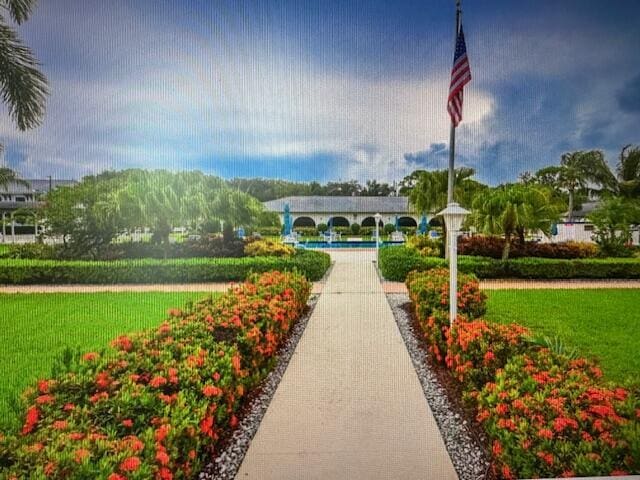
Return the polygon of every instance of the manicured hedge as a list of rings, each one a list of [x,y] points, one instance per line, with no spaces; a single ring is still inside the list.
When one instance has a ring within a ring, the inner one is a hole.
[[[640,259],[634,258],[575,259],[571,260],[536,258],[520,258],[503,261],[484,257],[477,257],[459,256],[458,260],[459,270],[464,273],[472,273],[481,278],[515,278],[538,279],[575,279],[579,278],[594,279],[606,279],[611,278],[634,279],[640,278]],[[381,272],[385,279],[395,281],[404,281],[411,270],[426,270],[434,268],[447,266],[447,260],[442,258],[421,256],[418,251],[405,247],[388,247],[380,249],[379,264]]]
[[[511,245],[509,253],[509,259],[527,257],[551,258],[560,259],[591,258],[598,256],[598,247],[595,243],[585,242],[577,242],[573,241],[553,243],[545,243],[526,241],[523,245],[516,239]],[[461,237],[458,242],[458,253],[462,255],[490,257],[501,260],[505,242],[504,237],[479,235],[471,237]]]
[[[221,440],[230,435],[239,423],[237,416],[246,403],[245,399],[260,383],[274,366],[275,354],[291,328],[304,312],[310,292],[310,283],[299,274],[271,272],[252,276],[243,284],[237,285],[220,298],[204,300],[188,311],[170,310],[168,319],[156,329],[115,339],[109,349],[76,355],[50,379],[43,379],[25,392],[21,431],[0,433],[0,477],[4,479],[45,478],[104,479],[111,480],[154,479],[165,480],[195,478],[212,457]]]
[[[104,261],[72,261],[5,259],[0,260],[0,284],[107,284],[130,283],[188,283],[244,280],[251,272],[264,272],[272,270],[292,271],[297,269],[312,281],[320,280],[330,265],[330,257],[322,252],[297,250],[294,256],[288,257],[203,258],[162,260],[154,259]]]
[[[447,317],[449,298],[447,269],[438,269],[425,272],[413,272],[407,278],[407,285],[415,316],[430,355],[449,370],[452,377],[460,383],[465,401],[477,411],[477,418],[489,440],[494,475],[504,479],[622,475],[640,473],[640,392],[606,383],[602,380],[602,373],[594,361],[570,357],[561,351],[553,351],[532,339],[527,329],[517,324],[505,325],[486,322],[476,316],[482,313],[485,298],[478,289],[477,279],[464,275],[460,277],[458,303],[461,314],[451,329]]]

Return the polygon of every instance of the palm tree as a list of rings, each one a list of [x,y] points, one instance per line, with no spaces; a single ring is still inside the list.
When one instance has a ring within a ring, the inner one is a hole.
[[[562,154],[560,166],[554,166],[546,167],[535,173],[539,183],[555,187],[568,194],[568,222],[572,221],[575,204],[576,195],[580,193],[601,193],[615,188],[617,182],[607,164],[601,151],[594,150],[590,151],[579,151]]]
[[[448,170],[436,170],[432,171],[422,171],[418,174],[414,184],[408,192],[409,200],[417,212],[424,213],[432,213],[437,212],[445,208],[447,203],[448,177]],[[455,188],[454,196],[464,208],[470,206],[473,195],[485,186],[470,178],[476,173],[472,168],[463,167],[455,170],[455,178],[454,182]]]
[[[20,178],[18,174],[10,168],[2,167],[0,170],[0,186],[6,191],[11,184],[15,184],[22,185],[28,187],[30,186],[29,182]]]
[[[617,176],[618,184],[617,193],[626,198],[640,198],[640,148],[636,146],[626,145],[621,151],[619,158],[619,162],[617,166]]]
[[[38,69],[38,62],[29,48],[23,44],[13,29],[8,25],[0,13],[0,94],[9,111],[9,115],[21,131],[39,126],[43,119],[48,88],[46,78]],[[16,24],[20,24],[27,20],[38,0],[0,0],[0,11],[5,10]]]
[[[504,235],[505,241],[502,257],[504,261],[508,258],[513,238],[517,235],[523,244],[527,231],[537,231],[550,232],[552,223],[557,222],[563,209],[563,205],[554,200],[552,192],[547,188],[537,185],[510,184],[497,187],[476,196],[473,202],[473,211],[469,219],[480,232],[495,235],[500,234]]]

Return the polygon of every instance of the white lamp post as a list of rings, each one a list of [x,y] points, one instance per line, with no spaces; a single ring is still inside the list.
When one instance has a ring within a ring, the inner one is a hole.
[[[457,202],[450,202],[443,211],[438,213],[444,217],[446,227],[449,247],[450,288],[449,289],[450,297],[449,301],[450,305],[449,311],[450,321],[450,327],[452,327],[457,317],[457,237],[464,219],[470,212],[462,208]]]
[[[376,261],[378,261],[379,255],[379,224],[382,217],[380,213],[377,213],[374,215],[376,231],[375,229],[376,235]]]

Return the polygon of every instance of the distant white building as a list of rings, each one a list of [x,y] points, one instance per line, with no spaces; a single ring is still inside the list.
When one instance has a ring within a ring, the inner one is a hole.
[[[563,221],[557,224],[557,229],[558,233],[550,238],[543,237],[542,241],[551,242],[563,242],[570,241],[593,242],[593,236],[596,230],[594,224],[590,222],[588,215],[599,206],[599,201],[590,201],[582,204],[581,208],[573,212],[572,221],[569,222],[566,214]],[[632,243],[635,245],[640,245],[640,226],[637,225],[632,228]]]
[[[407,197],[351,196],[292,196],[264,202],[265,208],[269,211],[277,213],[283,223],[285,205],[288,205],[294,228],[299,227],[314,227],[322,223],[327,225],[331,222],[334,227],[348,227],[355,222],[364,227],[375,227],[375,213],[381,214],[380,227],[387,223],[395,224],[397,217],[399,226],[417,227],[421,217],[411,210]]]
[[[36,208],[42,205],[41,197],[51,189],[54,189],[59,186],[69,186],[77,183],[73,180],[39,179],[24,179],[29,185],[27,186],[15,183],[11,183],[6,187],[0,185],[0,214],[2,222],[0,225],[0,239],[3,241],[33,241],[35,234],[35,227],[32,223],[21,224],[14,217],[14,213],[18,210],[25,208]]]

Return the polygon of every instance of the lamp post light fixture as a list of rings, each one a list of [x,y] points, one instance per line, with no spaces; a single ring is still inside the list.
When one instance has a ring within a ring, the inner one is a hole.
[[[443,216],[447,230],[447,234],[449,247],[449,267],[450,273],[449,296],[449,307],[450,327],[452,327],[457,317],[457,237],[464,219],[470,212],[463,208],[457,202],[451,202],[438,214]]]
[[[376,231],[375,229],[376,235],[376,262],[378,262],[379,254],[379,245],[380,241],[379,236],[379,224],[382,217],[380,213],[377,213],[374,215]]]

